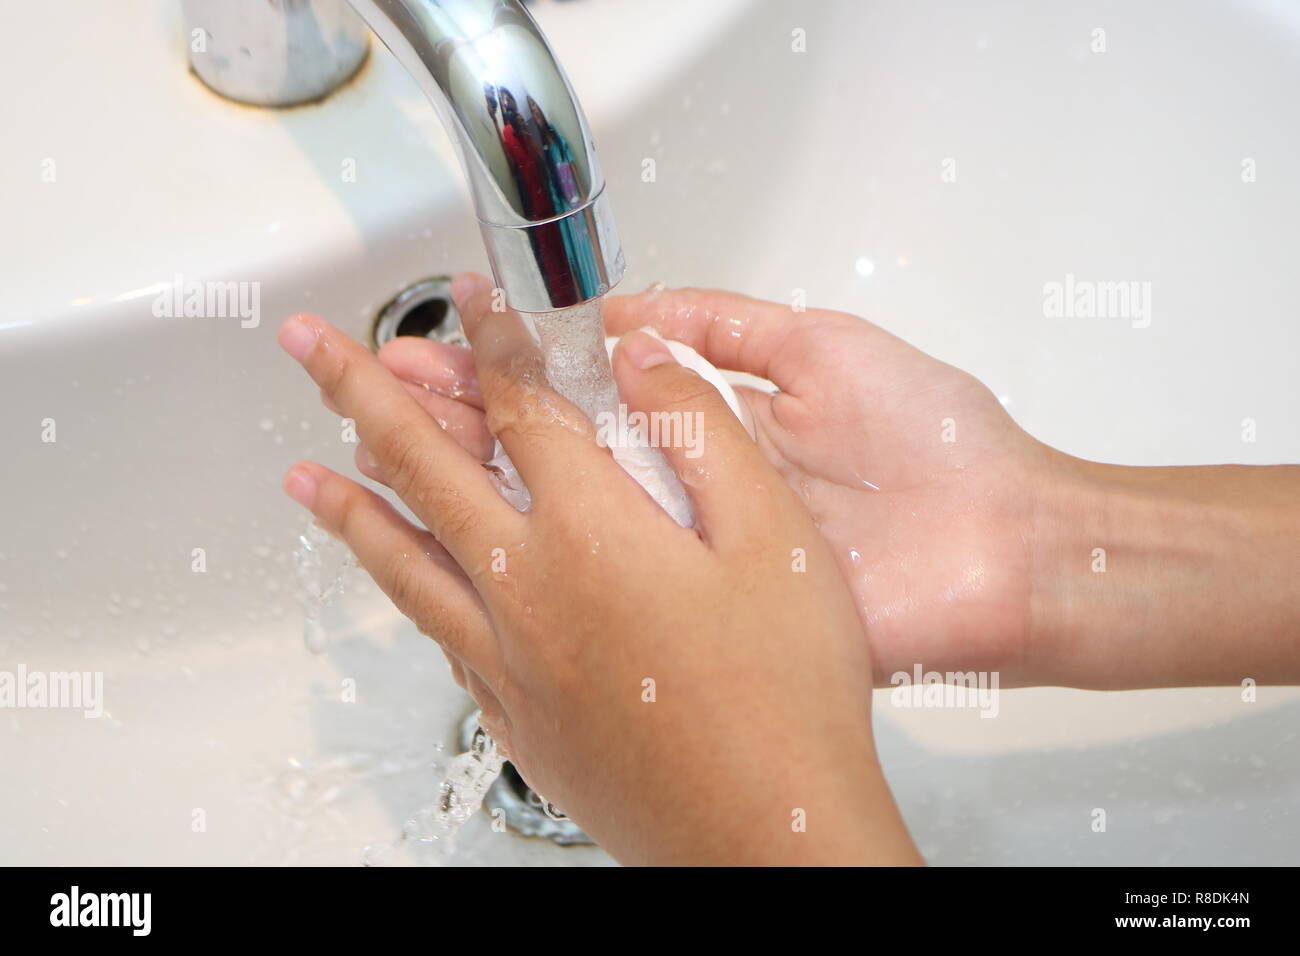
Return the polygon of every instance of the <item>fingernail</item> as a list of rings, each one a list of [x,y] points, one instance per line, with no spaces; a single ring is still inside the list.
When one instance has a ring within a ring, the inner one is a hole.
[[[302,363],[313,348],[318,338],[318,333],[316,329],[310,326],[299,316],[294,316],[287,320],[281,327],[278,338],[281,347],[297,361]]]
[[[462,273],[453,278],[451,285],[451,296],[458,309],[476,292],[488,286],[488,280],[483,276],[473,273]]]
[[[624,352],[635,367],[643,371],[676,361],[669,349],[662,340],[641,330],[635,330],[624,335],[619,344],[619,349]]]
[[[304,470],[295,467],[286,474],[283,484],[284,490],[289,497],[304,507],[310,510],[316,496],[317,486],[315,479]]]

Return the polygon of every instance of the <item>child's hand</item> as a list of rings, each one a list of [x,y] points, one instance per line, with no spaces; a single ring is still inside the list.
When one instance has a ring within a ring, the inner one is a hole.
[[[1031,547],[1039,491],[1057,454],[1022,432],[988,390],[969,375],[932,358],[855,316],[821,310],[795,312],[786,306],[715,291],[678,290],[609,298],[605,322],[612,335],[649,325],[666,337],[686,342],[718,367],[751,373],[772,380],[781,390],[775,396],[746,387],[738,390],[753,412],[761,451],[806,504],[852,589],[862,627],[870,642],[878,682],[917,663],[934,670],[1002,670],[1004,683],[1028,683],[1047,678],[1052,652],[1045,635],[1032,636]],[[464,350],[409,337],[391,342],[379,356],[477,456],[491,455],[491,440],[484,427],[471,356]]]
[[[375,474],[396,491],[429,530],[412,526],[378,495],[316,464],[300,463],[286,477],[286,490],[349,546],[398,607],[446,650],[461,680],[483,708],[485,724],[532,786],[566,811],[617,858],[626,862],[913,862],[917,860],[877,767],[870,730],[872,668],[855,606],[832,555],[797,496],[768,463],[714,389],[676,364],[653,337],[633,334],[622,342],[614,360],[624,399],[632,410],[699,413],[705,426],[702,455],[691,460],[682,449],[664,449],[693,499],[699,532],[680,528],[596,445],[591,423],[547,385],[539,356],[517,315],[492,312],[486,280],[479,280],[462,308],[487,419],[532,493],[533,509],[520,515],[501,498],[479,459],[490,449],[482,418],[467,405],[460,411],[423,404],[366,350],[315,317],[291,318],[280,340],[322,388],[328,404],[355,420]],[[456,416],[472,455],[433,420]]]
[[[1134,468],[1085,462],[1050,449],[1021,431],[982,384],[851,315],[815,310],[804,312],[724,293],[686,290],[613,298],[606,304],[607,325],[614,333],[648,324],[694,348],[719,367],[751,372],[777,383],[778,395],[738,389],[753,411],[762,452],[807,504],[853,590],[879,679],[917,664],[934,671],[1000,670],[1003,684],[1048,683],[1105,688],[1300,680],[1300,469],[1293,467]],[[397,375],[464,398],[461,404],[421,388],[422,395],[456,421],[481,425],[467,353],[426,341],[393,342],[380,357]]]

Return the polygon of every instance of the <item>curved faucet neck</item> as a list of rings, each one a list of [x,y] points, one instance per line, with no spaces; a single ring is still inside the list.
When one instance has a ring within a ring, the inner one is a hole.
[[[417,82],[457,143],[494,275],[512,309],[537,313],[572,306],[606,293],[622,276],[625,265],[588,123],[564,73],[536,22],[517,0],[350,0],[353,7]]]
[[[431,102],[458,147],[494,276],[509,305],[522,312],[545,312],[576,305],[604,294],[622,278],[625,263],[587,121],[564,73],[535,21],[517,0],[348,0],[351,6],[415,80]],[[323,97],[353,74],[366,54],[365,27],[341,0],[184,0],[194,71],[213,89],[236,100],[267,106],[289,105]]]

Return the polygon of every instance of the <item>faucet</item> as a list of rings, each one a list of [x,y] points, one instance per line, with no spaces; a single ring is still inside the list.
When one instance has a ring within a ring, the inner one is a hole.
[[[537,24],[518,0],[347,0],[296,0],[183,0],[193,71],[216,92],[244,103],[281,107],[319,100],[351,77],[366,58],[366,24],[418,83],[457,145],[494,278],[511,309],[538,314],[571,307],[603,295],[624,276],[624,259],[588,123],[565,75]]]

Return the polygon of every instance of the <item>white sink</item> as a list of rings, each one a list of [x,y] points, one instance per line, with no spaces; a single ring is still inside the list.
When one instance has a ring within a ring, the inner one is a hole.
[[[380,48],[352,83],[321,104],[275,113],[225,103],[188,73],[177,2],[68,0],[7,11],[6,35],[23,37],[0,70],[5,148],[1,153],[0,436],[6,455],[0,546],[0,669],[103,671],[108,718],[37,709],[0,711],[0,863],[359,863],[364,845],[388,840],[437,786],[431,763],[455,750],[455,725],[469,706],[437,653],[370,587],[331,611],[329,655],[304,651],[289,554],[304,517],[278,490],[284,469],[305,456],[348,470],[353,448],[273,338],[280,317],[311,309],[364,337],[378,308],[411,281],[485,264],[450,143],[414,85]],[[984,379],[1034,434],[1076,455],[1135,464],[1300,461],[1300,330],[1289,295],[1300,195],[1292,98],[1300,83],[1300,15],[1279,2],[1151,3],[1097,14],[1005,4],[785,3],[774,0],[582,0],[535,5],[595,128],[630,269],[624,286],[705,284],[854,311]],[[878,698],[877,727],[886,769],[922,851],[935,863],[1293,863],[1300,859],[1300,692],[1265,687],[1252,705],[1233,688],[1104,694],[1046,689],[1003,693],[998,720],[969,711],[899,711]],[[1044,318],[1043,285],[1067,276],[1151,282],[1152,323]],[[260,282],[260,320],[155,318],[151,303],[175,278]],[[460,863],[605,863],[607,856],[492,832],[481,818],[466,832]],[[1094,807],[1108,808],[1108,833],[1091,832]],[[1242,443],[1242,419],[1258,422],[1257,441]],[[807,53],[790,50],[793,30],[806,30]],[[643,159],[656,159],[656,182],[642,182]],[[194,548],[204,548],[207,573],[192,572]],[[341,701],[343,680],[356,681],[356,703]],[[1256,161],[1257,182],[1241,181],[1245,159]],[[1105,29],[1106,53],[1091,52],[1096,28]]]

